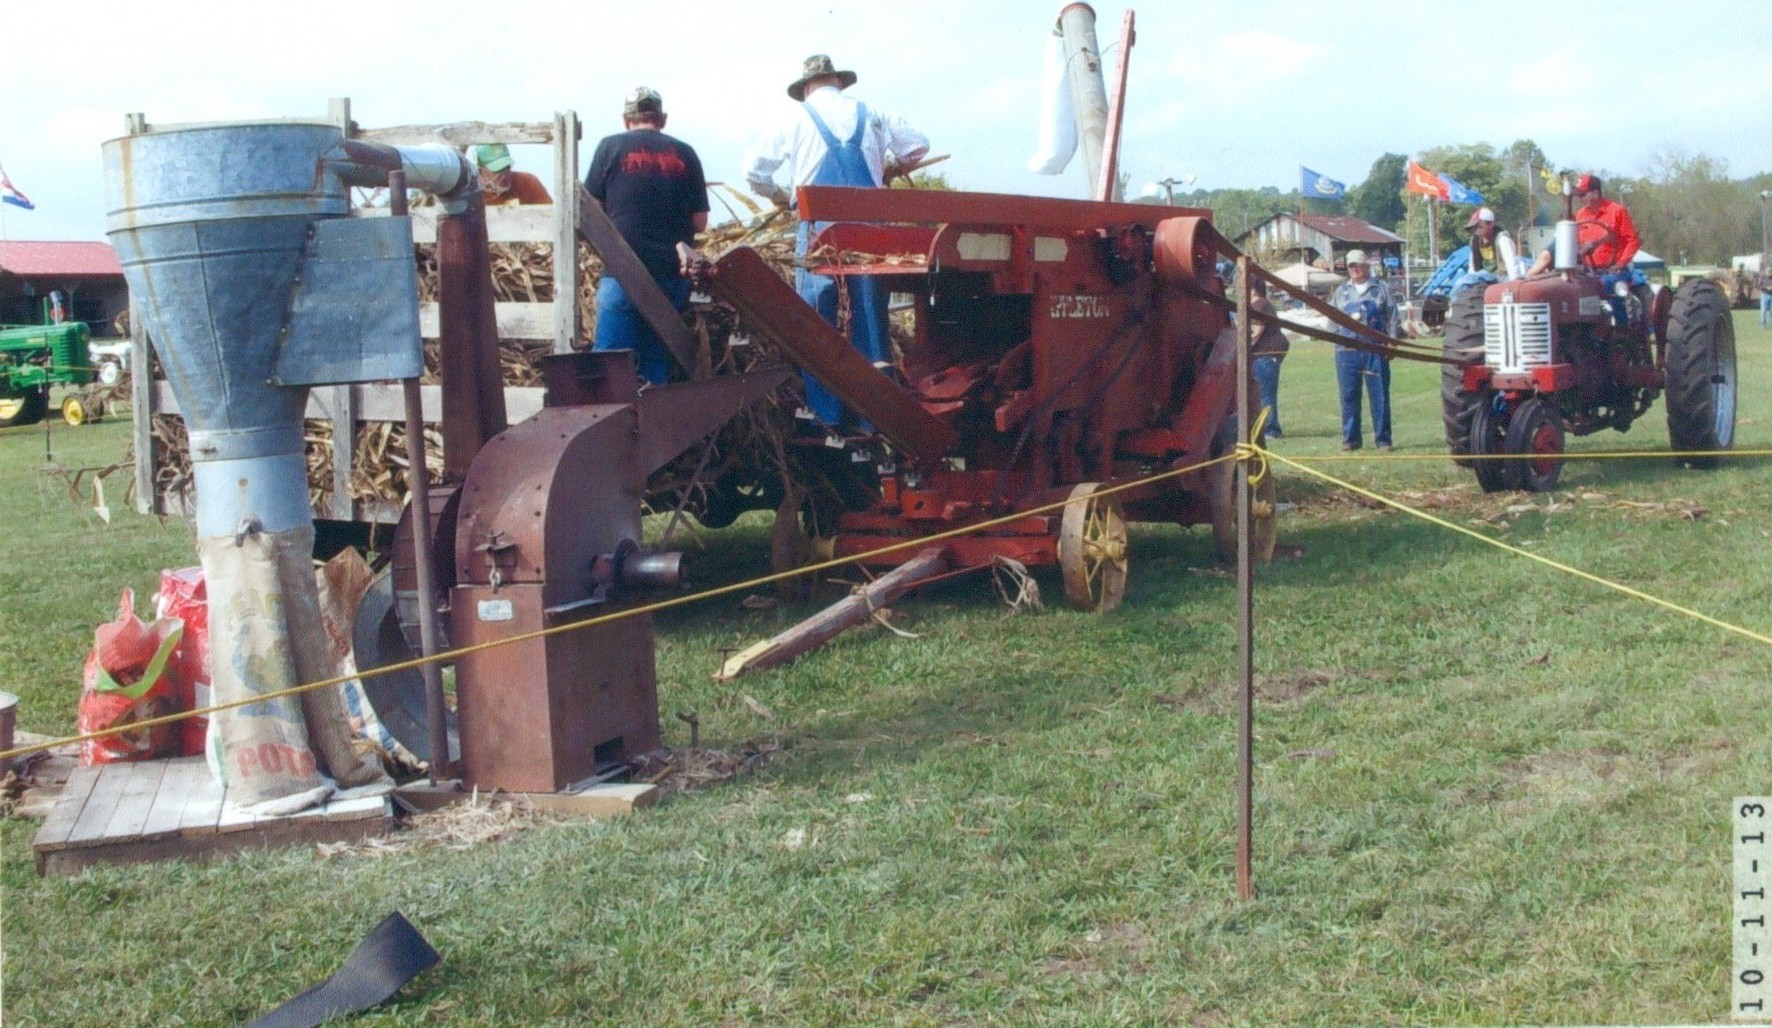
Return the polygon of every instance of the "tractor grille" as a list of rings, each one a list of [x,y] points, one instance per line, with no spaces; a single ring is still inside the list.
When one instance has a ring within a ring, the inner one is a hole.
[[[1490,368],[1505,373],[1517,373],[1552,364],[1552,323],[1550,305],[1546,303],[1503,303],[1486,306],[1484,328],[1485,361]]]

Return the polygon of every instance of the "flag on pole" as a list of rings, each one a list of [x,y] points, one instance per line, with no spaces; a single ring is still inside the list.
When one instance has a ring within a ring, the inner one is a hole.
[[[1444,178],[1412,161],[1408,161],[1406,168],[1405,190],[1444,201],[1449,201],[1449,189]]]
[[[1448,202],[1461,204],[1480,205],[1485,201],[1481,193],[1465,186],[1450,177],[1439,173],[1438,178],[1444,183],[1447,189],[1445,198]]]
[[[1326,200],[1341,200],[1345,197],[1346,188],[1344,184],[1331,179],[1301,165],[1301,192],[1304,197]]]
[[[34,204],[22,193],[16,189],[2,168],[0,170],[0,200],[27,210],[34,210]]]

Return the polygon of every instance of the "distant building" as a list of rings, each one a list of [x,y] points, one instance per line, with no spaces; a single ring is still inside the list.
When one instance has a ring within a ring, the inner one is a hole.
[[[1382,260],[1387,268],[1399,268],[1405,241],[1401,237],[1357,218],[1346,216],[1281,213],[1257,224],[1236,240],[1237,247],[1267,263],[1289,263],[1297,261],[1315,265],[1320,259],[1333,269],[1345,267],[1345,252],[1355,249],[1364,250],[1372,261]]]
[[[65,297],[67,319],[88,322],[95,336],[116,334],[112,324],[128,307],[128,291],[119,261],[110,243],[92,242],[0,241],[0,323],[11,325],[40,323],[44,300],[57,290]]]

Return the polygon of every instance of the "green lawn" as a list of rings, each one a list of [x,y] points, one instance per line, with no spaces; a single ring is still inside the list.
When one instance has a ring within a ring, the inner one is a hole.
[[[1729,797],[1772,791],[1766,688],[1772,653],[1752,643],[1290,475],[1281,479],[1282,544],[1300,549],[1257,576],[1257,900],[1233,898],[1235,584],[1215,567],[1208,532],[1136,526],[1126,607],[1109,615],[1004,613],[985,582],[958,582],[904,605],[900,622],[920,638],[856,631],[792,666],[722,686],[709,681],[724,648],[759,639],[807,610],[746,610],[732,597],[661,616],[660,676],[667,742],[687,743],[676,710],[699,709],[705,746],[774,739],[787,745],[760,773],[620,821],[540,828],[478,849],[322,859],[311,850],[271,851],[204,867],[170,863],[39,880],[28,855],[35,823],[4,822],[5,1012],[14,1024],[222,1024],[248,1019],[326,975],[376,919],[399,908],[434,942],[445,963],[364,1024],[1307,1023],[1685,1022],[1727,1019],[1729,999]],[[1370,451],[1329,471],[1540,553],[1762,632],[1770,630],[1772,486],[1762,457],[1699,473],[1663,461],[1570,463],[1554,496],[1480,495],[1470,474],[1443,461],[1385,463]],[[187,529],[124,513],[116,476],[109,527],[39,478],[42,430],[0,431],[0,519],[17,533],[0,572],[0,687],[23,695],[22,729],[70,730],[81,658],[124,583],[149,592],[160,568],[194,563]],[[1286,455],[1333,455],[1339,425],[1327,348],[1296,345],[1282,383]],[[1740,312],[1741,448],[1771,448],[1772,336]],[[1441,453],[1436,367],[1396,363],[1398,454]],[[764,524],[707,534],[697,573],[714,585],[767,567]],[[55,432],[56,457],[69,465],[109,463],[127,442],[123,424]],[[1667,448],[1660,407],[1628,434],[1572,440],[1574,451]]]

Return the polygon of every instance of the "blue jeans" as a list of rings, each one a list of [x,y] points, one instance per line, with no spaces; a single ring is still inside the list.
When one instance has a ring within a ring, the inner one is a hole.
[[[1268,419],[1265,426],[1267,434],[1274,436],[1283,435],[1279,419],[1277,396],[1280,368],[1282,358],[1263,356],[1251,358],[1251,367],[1258,384],[1260,396],[1260,406],[1269,410]]]
[[[615,276],[606,273],[600,280],[597,292],[597,319],[593,349],[597,351],[634,350],[637,369],[645,380],[654,384],[663,384],[669,381],[672,358],[657,335],[647,323]],[[679,277],[659,281],[658,285],[679,313],[687,306],[690,290],[689,280]]]
[[[1335,356],[1342,420],[1342,438],[1345,445],[1356,449],[1362,445],[1361,384],[1363,380],[1371,407],[1375,445],[1388,446],[1392,443],[1390,399],[1390,364],[1381,356],[1356,350],[1337,348]]]
[[[880,281],[869,276],[848,276],[850,342],[871,364],[891,360],[887,313],[887,295]],[[839,320],[839,285],[834,277],[816,275],[800,268],[796,273],[796,288],[802,299],[829,324],[836,326]],[[833,430],[842,423],[843,409],[841,401],[809,373],[802,371],[808,405],[818,420]]]
[[[1760,298],[1760,308],[1759,323],[1761,327],[1772,327],[1772,291],[1762,291]]]

